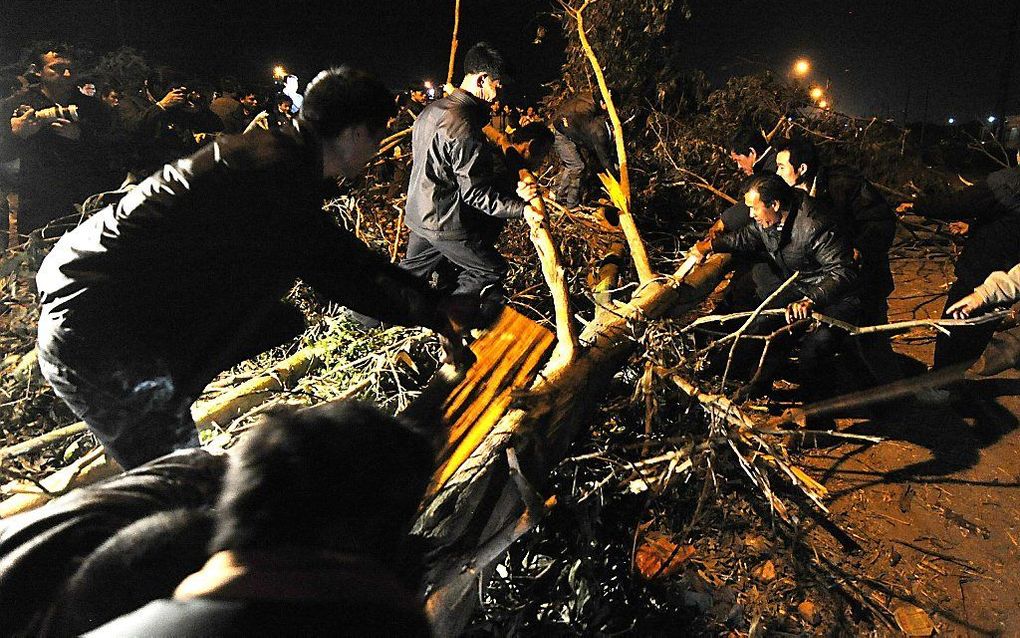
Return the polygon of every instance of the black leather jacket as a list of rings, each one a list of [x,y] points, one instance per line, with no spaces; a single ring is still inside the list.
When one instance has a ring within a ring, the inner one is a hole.
[[[816,200],[797,190],[789,213],[782,227],[762,228],[758,223],[752,223],[735,232],[720,235],[712,243],[713,252],[746,254],[771,262],[781,276],[787,278],[797,271],[801,274],[792,286],[821,308],[854,293],[858,277],[858,271],[854,261],[851,241],[834,217]]]
[[[588,149],[595,154],[603,170],[615,170],[615,164],[611,150],[612,142],[608,121],[605,115],[592,98],[577,96],[566,101],[558,108],[551,120],[554,128],[576,144]]]
[[[488,122],[489,107],[487,103],[458,88],[450,95],[432,103],[423,110],[415,122],[412,135],[413,160],[406,206],[405,222],[412,231],[426,238],[463,239],[476,235],[488,226],[486,217],[515,218],[523,216],[526,204],[517,197],[502,193],[496,188],[494,174],[495,158],[494,151],[485,140],[482,129]]]
[[[298,277],[330,299],[391,324],[437,326],[436,295],[424,282],[394,265],[335,224],[322,209],[323,189],[321,151],[316,139],[292,127],[218,138],[191,156],[173,162],[135,187],[117,204],[106,207],[61,238],[44,261],[36,279],[42,302],[39,348],[60,360],[107,354],[129,345],[168,362],[172,370],[189,375],[252,326],[283,298]]]

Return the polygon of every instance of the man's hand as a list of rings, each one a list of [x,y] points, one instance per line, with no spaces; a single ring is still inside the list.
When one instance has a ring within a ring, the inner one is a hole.
[[[35,110],[29,107],[21,107],[25,109],[21,115],[10,118],[10,124],[13,135],[21,139],[26,139],[39,131],[42,123],[35,118]]]
[[[814,303],[810,298],[806,298],[789,304],[786,308],[786,317],[787,323],[792,323],[797,320],[806,319],[811,316]]]
[[[726,229],[723,221],[720,217],[710,228],[707,233],[706,238],[710,241],[714,240],[718,236],[724,233]]]
[[[973,292],[946,309],[945,314],[949,315],[956,319],[965,319],[971,316],[976,311],[982,308],[984,304],[982,299],[977,293]]]
[[[187,100],[187,90],[184,88],[173,88],[161,99],[156,103],[165,110],[176,108],[184,104]]]
[[[698,262],[701,262],[706,256],[712,252],[712,244],[710,238],[705,238],[695,244],[689,251],[688,256],[694,256]]]
[[[914,206],[914,202],[903,202],[896,207],[896,213],[900,214],[904,214],[909,212],[913,210]]]
[[[529,204],[525,207],[524,218],[530,226],[535,225],[539,225],[544,222],[545,218],[544,212]]]
[[[958,237],[965,237],[969,232],[969,223],[962,221],[955,221],[948,224],[947,229],[950,235]]]
[[[60,118],[50,122],[50,128],[55,134],[68,139],[76,141],[80,140],[81,136],[81,130],[79,124],[66,119]]]
[[[519,181],[517,187],[517,195],[526,202],[529,202],[537,197],[539,193],[539,187],[537,181]]]

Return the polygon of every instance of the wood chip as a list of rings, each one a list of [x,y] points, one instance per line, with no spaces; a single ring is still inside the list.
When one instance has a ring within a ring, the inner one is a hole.
[[[907,637],[930,637],[936,628],[927,613],[923,610],[913,605],[908,604],[904,604],[897,607],[893,610],[893,614],[899,628]]]
[[[648,532],[643,537],[635,553],[635,566],[640,574],[647,580],[669,577],[679,571],[684,562],[694,554],[695,550],[693,546],[680,547],[674,543],[669,535],[661,532]]]

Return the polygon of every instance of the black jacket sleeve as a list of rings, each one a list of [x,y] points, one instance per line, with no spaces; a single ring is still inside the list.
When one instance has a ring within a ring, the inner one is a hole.
[[[919,198],[915,203],[913,212],[920,216],[944,221],[963,220],[981,221],[996,216],[1004,211],[986,182],[983,181],[972,186],[950,194],[930,196]]]
[[[131,97],[123,99],[118,106],[121,124],[126,132],[130,135],[142,138],[155,138],[160,132],[164,124],[169,121],[170,113],[155,103],[147,103],[138,98]]]
[[[333,300],[358,312],[389,323],[407,326],[417,325],[435,329],[440,326],[441,318],[437,310],[439,294],[428,287],[424,281],[403,270],[372,250],[368,246],[337,226],[323,213],[321,223],[310,229],[307,247],[298,276],[317,291]]]
[[[484,156],[488,151],[482,142],[471,136],[460,136],[449,141],[449,154],[451,166],[463,200],[466,204],[483,213],[498,218],[518,218],[523,216],[526,203],[516,197],[504,195],[495,187],[495,176],[490,158]]]
[[[852,248],[848,239],[836,225],[821,225],[810,239],[809,246],[819,266],[819,276],[813,284],[800,286],[805,295],[814,302],[816,306],[823,307],[838,300],[853,289],[858,280],[858,273],[853,260]]]
[[[712,242],[712,252],[723,253],[749,254],[762,252],[765,248],[756,224],[750,223],[733,232],[727,232],[715,238]]]

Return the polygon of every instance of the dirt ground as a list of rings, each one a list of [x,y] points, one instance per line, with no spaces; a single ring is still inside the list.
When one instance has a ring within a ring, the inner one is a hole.
[[[808,542],[831,550],[857,572],[862,570],[877,582],[867,597],[888,609],[895,609],[906,593],[931,616],[941,636],[1020,636],[1020,373],[1014,371],[969,386],[975,398],[964,402],[966,407],[922,407],[903,402],[877,409],[870,419],[840,420],[836,424],[845,431],[885,437],[880,444],[849,444],[805,450],[800,462],[830,490],[832,518],[850,537],[816,523],[807,533]],[[945,290],[952,273],[951,256],[931,252],[909,254],[893,262],[898,287],[890,299],[892,321],[939,316],[945,298],[935,294]],[[894,339],[897,352],[930,365],[935,339],[914,334]],[[899,596],[888,596],[880,582]]]

